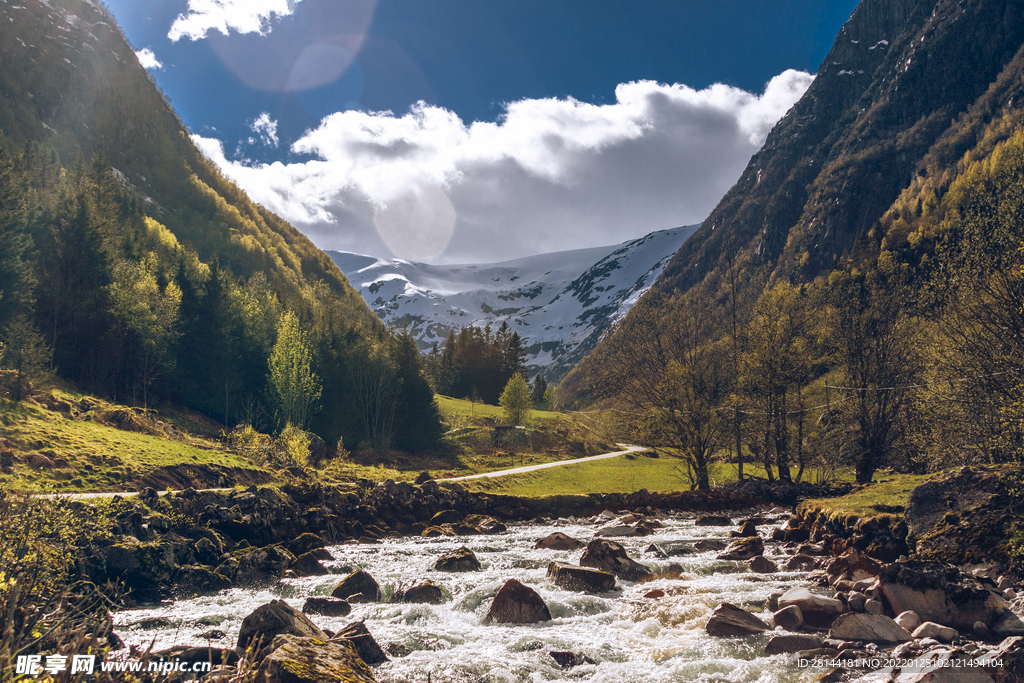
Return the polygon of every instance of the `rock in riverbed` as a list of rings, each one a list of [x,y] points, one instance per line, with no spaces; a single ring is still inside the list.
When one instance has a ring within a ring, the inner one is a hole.
[[[594,593],[604,593],[615,589],[615,576],[610,573],[586,567],[579,567],[559,562],[553,562],[548,565],[547,575],[555,585],[570,590]]]
[[[326,681],[349,681],[353,683],[376,683],[371,670],[357,654],[353,645],[347,642],[325,642],[317,638],[303,637],[291,635],[278,635],[272,643],[270,652],[262,661],[256,675],[256,680],[277,683],[322,683]]]
[[[769,626],[756,616],[730,603],[721,603],[714,611],[706,627],[707,634],[714,636],[738,636],[749,635],[769,630]]]
[[[629,558],[623,546],[616,542],[603,539],[595,539],[589,543],[580,560],[580,566],[591,567],[613,574],[626,581],[636,581],[652,573],[649,569]]]
[[[515,579],[509,579],[497,593],[484,619],[484,623],[506,623],[521,624],[542,622],[551,620],[551,616],[546,604],[537,592]]]

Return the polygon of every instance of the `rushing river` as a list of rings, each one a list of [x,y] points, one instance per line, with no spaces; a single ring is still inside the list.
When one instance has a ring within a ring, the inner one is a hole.
[[[397,588],[428,578],[442,586],[451,599],[444,604],[355,604],[349,617],[311,617],[321,628],[338,630],[354,620],[363,620],[378,642],[393,653],[391,661],[373,668],[379,683],[425,683],[429,671],[431,683],[540,683],[546,681],[590,681],[596,683],[659,683],[701,681],[772,682],[813,680],[822,671],[797,668],[795,655],[762,656],[769,634],[744,638],[715,638],[703,630],[712,610],[723,601],[742,606],[768,621],[768,595],[800,583],[801,573],[753,574],[741,563],[716,560],[717,550],[659,559],[644,550],[654,542],[664,547],[704,539],[726,539],[729,527],[695,527],[693,515],[684,513],[661,520],[665,527],[648,537],[618,539],[630,556],[665,576],[637,584],[619,581],[622,590],[597,596],[561,590],[546,578],[546,567],[552,559],[577,564],[583,551],[534,550],[536,540],[558,530],[585,541],[592,538],[596,527],[584,521],[560,520],[556,525],[515,525],[502,535],[431,539],[403,538],[372,544],[331,546],[334,561],[323,563],[339,575],[361,567],[377,580],[386,598]],[[117,631],[127,643],[156,650],[177,645],[233,647],[243,618],[262,604],[281,597],[298,609],[308,596],[327,596],[342,576],[335,575],[285,580],[268,590],[229,590],[219,594],[117,613]],[[547,603],[553,620],[539,625],[482,625],[491,598],[509,577],[535,588]],[[480,572],[449,574],[430,571],[437,556],[464,545],[472,549],[484,567]],[[548,652],[571,651],[595,661],[563,671]],[[768,543],[765,555],[784,566],[777,544]],[[227,634],[211,642],[200,635],[214,628]],[[644,597],[657,589],[665,592],[663,597]],[[152,625],[156,618],[164,618],[163,625]],[[762,536],[772,527],[761,526]]]

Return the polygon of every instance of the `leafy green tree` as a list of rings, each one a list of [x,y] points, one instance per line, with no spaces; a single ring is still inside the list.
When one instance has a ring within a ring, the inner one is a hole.
[[[523,425],[533,406],[530,396],[530,389],[524,377],[519,373],[515,373],[506,385],[499,399],[499,404],[503,410],[503,419],[511,425]]]
[[[4,344],[0,348],[0,358],[4,366],[16,372],[15,386],[13,388],[14,401],[19,402],[23,397],[23,388],[29,382],[37,380],[47,375],[52,353],[43,336],[36,329],[27,316],[23,314],[14,319],[5,330]]]
[[[148,405],[149,387],[161,370],[173,364],[172,349],[178,334],[178,313],[181,300],[181,291],[173,281],[161,287],[150,263],[121,260],[115,264],[113,271],[113,281],[108,288],[112,309],[119,320],[123,335],[135,368],[135,385],[141,389],[144,405]]]
[[[312,367],[312,353],[307,336],[300,328],[298,319],[292,311],[286,311],[280,318],[277,328],[277,338],[270,356],[268,381],[273,402],[277,409],[281,427],[291,426],[304,428],[312,416],[318,409],[322,391],[320,379]]]

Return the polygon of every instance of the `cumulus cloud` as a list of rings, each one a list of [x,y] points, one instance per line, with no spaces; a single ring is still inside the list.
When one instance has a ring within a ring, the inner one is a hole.
[[[772,80],[760,96],[718,83],[702,90],[647,81],[619,84],[614,104],[596,105],[572,99],[528,99],[507,104],[500,121],[465,123],[452,111],[420,102],[407,113],[346,111],[330,115],[290,146],[293,153],[314,157],[302,162],[253,165],[226,158],[221,140],[193,136],[202,150],[256,200],[299,226],[322,247],[380,253],[382,246],[402,258],[446,262],[503,260],[540,252],[616,243],[654,231],[701,221],[734,182],[773,126],[808,88],[813,76],[789,69]]]
[[[279,139],[277,133],[278,122],[271,119],[269,113],[263,112],[250,124],[250,129],[257,135],[259,140],[266,146],[279,147]],[[254,145],[256,138],[249,138],[249,142]]]
[[[173,23],[167,36],[173,43],[185,36],[193,41],[206,38],[208,31],[215,29],[227,36],[231,30],[241,34],[256,33],[264,35],[270,31],[272,19],[292,15],[295,7],[302,0],[188,0],[187,14],[180,14]]]
[[[149,48],[144,48],[134,52],[144,69],[161,69],[163,66],[161,62],[157,59],[153,51]]]

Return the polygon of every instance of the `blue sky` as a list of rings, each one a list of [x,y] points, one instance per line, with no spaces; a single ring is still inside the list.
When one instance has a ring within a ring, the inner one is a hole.
[[[254,198],[294,223],[322,247],[430,261],[492,261],[545,251],[616,243],[656,230],[700,221],[735,180],[772,125],[802,93],[856,2],[725,0],[720,1],[498,0],[107,0],[122,28],[205,152]]]

